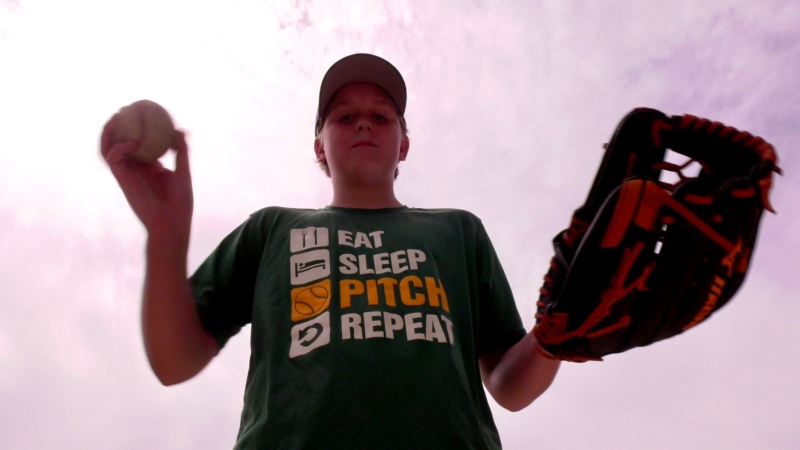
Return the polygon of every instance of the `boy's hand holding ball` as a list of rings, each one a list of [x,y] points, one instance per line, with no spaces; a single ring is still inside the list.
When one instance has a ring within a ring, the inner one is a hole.
[[[142,222],[149,233],[157,233],[188,240],[193,204],[193,198],[188,157],[188,149],[183,133],[175,129],[173,121],[167,111],[157,103],[147,100],[141,100],[124,107],[110,118],[103,128],[100,145],[102,154],[134,212]],[[176,153],[174,170],[165,167],[158,161],[172,147]]]

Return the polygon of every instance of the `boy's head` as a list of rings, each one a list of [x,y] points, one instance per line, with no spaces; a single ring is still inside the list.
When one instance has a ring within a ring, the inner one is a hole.
[[[404,154],[407,149],[407,128],[404,116],[407,95],[405,83],[401,74],[391,63],[374,55],[361,53],[348,56],[338,61],[332,65],[323,78],[321,85],[315,127],[315,147],[317,151],[319,165],[330,178],[331,174],[327,159],[319,157],[322,146],[323,131],[330,114],[341,100],[336,97],[346,86],[369,84],[379,88],[381,96],[385,96],[392,109],[392,119],[398,122],[406,148],[400,152]],[[353,90],[348,88],[343,94]],[[398,175],[395,169],[395,177]]]

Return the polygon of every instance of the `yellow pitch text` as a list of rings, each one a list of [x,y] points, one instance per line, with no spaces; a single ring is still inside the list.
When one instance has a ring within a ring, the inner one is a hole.
[[[450,311],[446,293],[440,280],[432,277],[424,277],[424,281],[419,277],[411,274],[399,280],[388,277],[363,281],[355,279],[344,279],[339,282],[340,305],[342,309],[350,308],[355,301],[371,306],[385,305],[396,308],[398,301],[404,306],[421,306],[427,304],[432,307],[441,308],[448,312]]]

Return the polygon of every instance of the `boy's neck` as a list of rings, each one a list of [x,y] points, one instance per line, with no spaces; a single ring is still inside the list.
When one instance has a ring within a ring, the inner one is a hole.
[[[339,186],[334,188],[333,200],[329,206],[364,209],[376,209],[400,207],[404,205],[395,197],[392,185],[383,188],[375,187],[365,188],[367,187]]]

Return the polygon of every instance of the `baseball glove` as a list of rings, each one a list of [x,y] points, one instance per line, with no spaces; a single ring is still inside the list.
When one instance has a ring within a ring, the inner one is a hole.
[[[761,138],[719,123],[687,115],[670,117],[653,109],[637,108],[620,122],[609,144],[585,203],[574,212],[570,226],[553,239],[555,253],[540,292],[534,333],[544,349],[558,359],[578,361],[593,360],[672,337],[704,321],[732,298],[743,282],[749,266],[763,209],[774,212],[768,198],[773,172],[780,173],[774,148]],[[665,161],[666,148],[688,158],[686,164],[678,165]],[[675,172],[679,181],[671,185],[659,180],[662,171]],[[681,173],[694,160],[702,168],[694,178]]]

